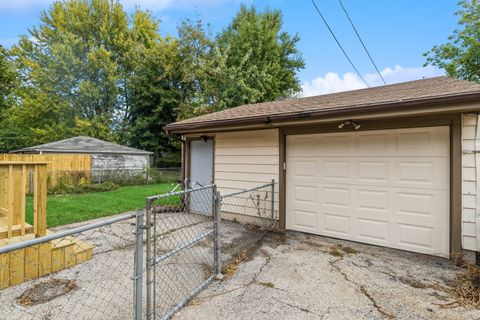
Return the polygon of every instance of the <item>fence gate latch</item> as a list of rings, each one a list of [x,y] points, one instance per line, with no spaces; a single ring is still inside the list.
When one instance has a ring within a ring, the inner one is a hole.
[[[148,230],[149,229],[153,227],[153,223],[151,222],[152,223],[148,223],[141,225],[140,224],[140,229]]]

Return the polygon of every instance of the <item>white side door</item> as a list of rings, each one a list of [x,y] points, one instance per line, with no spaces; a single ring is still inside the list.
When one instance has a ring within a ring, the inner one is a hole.
[[[197,188],[209,185],[213,183],[213,139],[203,140],[191,140],[190,142],[189,181],[189,188]],[[204,190],[192,192],[190,198],[190,210],[194,212],[206,214],[210,215],[212,212],[213,206],[213,198],[212,189],[206,189]]]

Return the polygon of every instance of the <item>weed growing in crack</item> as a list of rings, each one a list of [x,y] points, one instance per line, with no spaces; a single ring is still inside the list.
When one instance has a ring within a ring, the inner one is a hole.
[[[342,247],[341,250],[346,253],[349,254],[355,254],[359,253],[358,251],[348,246],[346,247]]]
[[[343,257],[344,255],[344,253],[343,253],[338,250],[334,248],[330,250],[329,253],[331,255],[335,257]]]
[[[273,288],[275,287],[274,283],[270,282],[260,282],[259,284],[265,287],[269,288]]]
[[[248,256],[247,256],[246,252],[242,252],[234,259],[222,269],[222,274],[227,277],[229,277],[233,275],[237,270],[238,268],[238,264],[239,264],[244,261],[247,260]]]

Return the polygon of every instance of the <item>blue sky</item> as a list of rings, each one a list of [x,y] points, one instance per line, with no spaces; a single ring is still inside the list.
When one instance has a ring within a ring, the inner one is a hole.
[[[175,35],[178,24],[184,19],[199,16],[206,22],[210,23],[213,32],[219,31],[229,23],[239,8],[241,3],[253,4],[260,9],[268,8],[281,10],[284,18],[284,30],[292,34],[297,33],[301,39],[298,45],[307,65],[299,74],[305,96],[360,88],[364,86],[335,43],[309,0],[263,0],[259,1],[247,0],[119,0],[129,12],[133,11],[135,6],[152,11],[157,18],[161,19],[160,30],[163,35]],[[436,44],[444,43],[455,27],[457,19],[454,13],[458,8],[455,0],[403,0],[399,1],[375,0],[342,0],[378,66],[388,83],[392,83],[440,75],[444,72],[432,67],[422,68],[425,60],[422,54]],[[29,28],[39,23],[39,13],[48,8],[53,0],[0,0],[0,43],[9,47],[18,40],[18,35],[27,34]],[[380,81],[356,37],[337,0],[315,0],[357,67],[370,85],[381,85]]]

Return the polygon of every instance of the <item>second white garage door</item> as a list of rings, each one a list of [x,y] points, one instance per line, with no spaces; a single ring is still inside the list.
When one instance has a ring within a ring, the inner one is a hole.
[[[287,158],[286,175],[286,228],[300,231],[400,249],[434,255],[449,256],[449,127],[444,127],[421,128],[287,136],[286,151]]]

